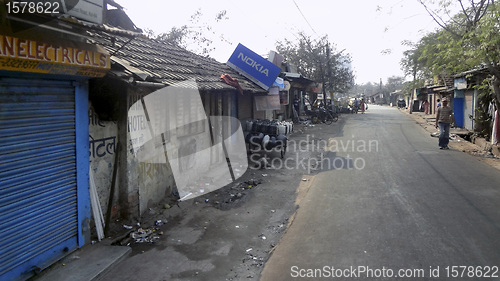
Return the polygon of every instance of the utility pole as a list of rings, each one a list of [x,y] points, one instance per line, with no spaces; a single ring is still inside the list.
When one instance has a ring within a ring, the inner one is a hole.
[[[331,71],[330,54],[329,42],[327,42],[326,45],[327,66],[328,80],[329,90],[332,91],[332,83],[331,78],[332,74]],[[324,102],[325,106],[327,104],[327,100],[326,93],[324,93]]]

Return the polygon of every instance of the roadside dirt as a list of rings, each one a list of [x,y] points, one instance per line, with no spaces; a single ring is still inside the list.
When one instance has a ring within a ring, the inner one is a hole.
[[[460,136],[469,133],[465,130],[452,128],[450,132],[451,138],[449,145],[451,149],[458,150],[476,157],[481,161],[499,170],[500,170],[500,158],[489,150],[482,147],[465,139]],[[435,128],[435,121],[434,116],[430,115],[426,115],[420,112],[414,112],[410,114],[406,111],[402,111],[412,118],[433,137],[437,137],[439,134],[439,130]],[[482,140],[478,140],[478,142],[485,143],[487,142],[483,139]]]
[[[183,202],[167,202],[155,208],[151,208],[144,216],[136,221],[115,222],[116,232],[126,233],[121,235],[116,234],[114,243],[132,247],[132,255],[104,276],[101,280],[127,280],[127,276],[134,276],[138,279],[156,280],[159,275],[166,280],[259,280],[264,265],[288,228],[292,223],[297,209],[313,183],[317,171],[307,165],[307,160],[322,152],[316,144],[340,133],[349,115],[342,115],[339,121],[331,125],[295,125],[294,132],[290,136],[289,146],[284,158],[280,158],[279,153],[273,152],[263,154],[267,159],[265,167],[253,157],[249,161],[250,167],[240,179],[224,187],[205,195]],[[450,143],[451,148],[470,154],[500,170],[500,160],[478,146],[457,136]],[[408,114],[429,133],[430,138],[435,131],[432,120],[419,114]],[[141,270],[133,270],[137,263],[141,264]],[[165,266],[158,270],[159,263]],[[132,228],[124,229],[124,225]]]
[[[264,265],[288,227],[293,221],[293,216],[312,183],[315,175],[320,171],[308,166],[308,159],[317,157],[323,150],[318,144],[341,131],[345,120],[341,120],[331,125],[320,124],[314,125],[295,124],[293,133],[289,137],[289,145],[283,159],[276,151],[249,157],[249,169],[236,181],[224,187],[196,198],[181,202],[167,202],[151,209],[136,221],[116,221],[114,243],[118,245],[129,245],[132,249],[132,255],[122,262],[105,275],[101,280],[127,280],[128,276],[133,276],[137,279],[157,280],[158,275],[167,280],[258,280]],[[267,159],[265,166],[260,161],[264,155]],[[141,270],[132,270],[137,264],[141,264]],[[159,268],[159,264],[166,265]]]

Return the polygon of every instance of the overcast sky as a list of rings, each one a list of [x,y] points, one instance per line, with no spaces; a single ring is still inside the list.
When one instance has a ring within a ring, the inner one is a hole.
[[[270,50],[275,50],[275,41],[284,39],[295,40],[297,32],[302,31],[314,37],[328,35],[330,42],[336,44],[336,50],[352,54],[352,65],[356,78],[356,83],[361,84],[368,82],[378,83],[381,78],[384,84],[390,76],[404,76],[399,65],[403,51],[408,48],[400,45],[403,40],[417,41],[426,33],[438,27],[417,0],[357,0],[353,1],[337,0],[259,0],[241,1],[195,0],[170,1],[166,0],[117,0],[118,3],[125,7],[127,13],[139,28],[150,28],[157,34],[168,31],[175,26],[190,25],[190,18],[199,8],[203,16],[201,20],[213,28],[217,36],[223,35],[229,43],[214,39],[217,48],[210,56],[221,62],[226,62],[239,42],[259,54],[266,56]],[[228,19],[220,22],[215,22],[215,14],[226,9]],[[391,50],[390,54],[383,54],[382,50]]]

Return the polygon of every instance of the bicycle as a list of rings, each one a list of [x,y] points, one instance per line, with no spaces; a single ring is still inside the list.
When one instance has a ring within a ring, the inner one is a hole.
[[[337,122],[339,117],[339,114],[337,110],[332,106],[324,108],[329,112],[333,120],[333,122]]]
[[[329,112],[333,119],[333,122],[337,122],[339,117],[339,113],[336,112],[332,110],[329,110]]]
[[[328,125],[332,124],[335,120],[335,123],[338,119],[338,116],[334,117],[328,109],[324,108],[319,108],[317,112],[317,116],[320,121]]]
[[[330,107],[328,107],[324,105],[319,105],[321,106],[314,106],[310,111],[306,105],[304,108],[304,112],[305,110],[306,115],[310,117],[313,123],[318,123],[320,122],[329,125],[333,123],[338,121],[338,113]],[[309,100],[306,99],[309,103],[310,104]]]

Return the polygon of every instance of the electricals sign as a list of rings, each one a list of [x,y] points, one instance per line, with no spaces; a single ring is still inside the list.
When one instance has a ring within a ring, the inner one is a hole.
[[[85,49],[78,47],[69,47],[13,37],[0,35],[0,70],[28,72],[37,73],[99,77],[103,77],[110,68],[110,56],[104,49],[93,46],[88,46],[81,44]]]
[[[234,69],[267,91],[272,85],[281,71],[280,68],[269,61],[260,56],[243,45],[239,44],[229,59],[227,63],[230,67]]]

